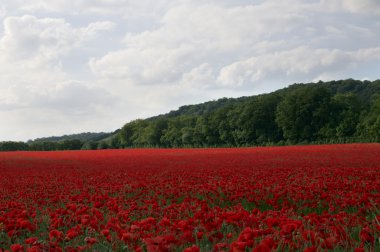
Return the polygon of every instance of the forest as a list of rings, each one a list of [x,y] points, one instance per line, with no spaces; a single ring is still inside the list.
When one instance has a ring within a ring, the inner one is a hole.
[[[127,123],[121,128],[111,133],[86,133],[61,137],[42,138],[26,142],[0,142],[1,151],[18,150],[63,150],[129,148],[229,147],[331,143],[368,142],[380,142],[380,80],[373,81],[345,80],[300,84],[294,84],[271,93],[237,98],[224,98],[195,105],[187,105],[169,113],[145,119],[138,119]]]

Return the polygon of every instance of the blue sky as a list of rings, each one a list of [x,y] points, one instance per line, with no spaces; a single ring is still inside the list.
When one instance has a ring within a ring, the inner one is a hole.
[[[2,0],[0,6],[0,140],[26,140],[39,137],[93,131],[113,131],[128,121],[167,112],[186,104],[192,104],[224,97],[233,97],[251,95],[273,91],[293,83],[350,78],[375,80],[380,76],[380,0],[265,0],[177,0],[80,0],[76,1],[58,0]]]

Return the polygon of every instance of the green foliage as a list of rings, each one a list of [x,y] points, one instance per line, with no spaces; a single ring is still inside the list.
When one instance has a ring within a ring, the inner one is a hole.
[[[364,113],[364,115],[358,126],[358,135],[371,141],[374,141],[379,142],[380,140],[380,93],[373,95],[370,104],[369,111],[368,113]]]
[[[380,93],[380,81],[360,81],[349,79],[347,80],[292,85],[287,88],[268,94],[256,96],[229,99],[225,98],[197,105],[182,106],[178,110],[144,120],[138,120],[125,124],[118,134],[122,140],[120,147],[200,147],[274,145],[309,143],[322,143],[372,141],[379,141],[380,117],[380,104],[375,95]]]
[[[8,151],[25,150],[29,150],[29,146],[25,143],[23,142],[7,141],[3,141],[5,142],[0,142],[0,151]]]
[[[63,150],[76,150],[85,149],[87,148],[81,140],[77,139],[74,139],[70,140],[64,140],[59,142],[41,141],[40,143],[40,141],[29,143],[29,149],[35,151],[42,151]]]
[[[84,150],[96,150],[98,146],[98,143],[93,141],[89,141],[83,144],[81,149]]]
[[[316,86],[311,86],[304,86],[295,90],[285,97],[282,102],[278,105],[276,113],[276,122],[283,132],[284,138],[296,143],[304,141],[309,142],[317,140],[319,131],[332,119],[330,117],[331,93],[327,88]]]
[[[27,144],[30,144],[38,142],[61,142],[65,140],[79,140],[83,142],[92,141],[98,141],[112,135],[112,133],[103,133],[105,132],[95,133],[86,132],[84,133],[74,134],[70,135],[58,136],[49,137],[39,138],[33,140],[29,140]]]
[[[52,150],[85,149],[127,148],[140,147],[221,147],[294,144],[315,143],[328,143],[380,141],[380,80],[372,81],[347,80],[301,84],[295,84],[272,93],[255,96],[236,98],[225,98],[196,105],[181,106],[178,110],[143,120],[139,119],[128,123],[113,133],[85,133],[59,137],[42,138],[31,141],[26,145],[22,143],[6,142],[0,143],[0,150]]]
[[[29,143],[29,149],[35,151],[46,151],[57,150],[59,149],[58,146],[59,145],[58,142],[55,142],[44,141],[40,142],[37,142]]]
[[[77,139],[73,139],[71,140],[65,140],[61,142],[58,143],[58,149],[61,150],[80,150],[82,148],[83,142],[81,140]]]

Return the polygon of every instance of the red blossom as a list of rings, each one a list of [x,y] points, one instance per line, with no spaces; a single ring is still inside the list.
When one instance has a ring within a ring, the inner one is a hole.
[[[18,244],[13,244],[12,246],[11,244],[11,248],[10,246],[12,252],[22,252],[24,251],[24,247],[22,245]]]
[[[37,237],[31,237],[24,240],[25,244],[33,245],[33,244],[37,243],[38,239]]]
[[[92,245],[98,242],[96,238],[91,237],[86,237],[84,240],[88,245]]]
[[[374,238],[372,234],[371,235],[371,230],[368,228],[370,227],[366,227],[361,230],[359,235],[362,242],[364,243],[369,242],[367,243],[372,243],[374,242]]]
[[[61,241],[63,238],[63,232],[62,232],[58,230],[53,230],[49,232],[49,237],[50,241]]]
[[[199,252],[200,250],[200,248],[198,246],[194,245],[190,247],[184,249],[183,252]]]
[[[374,250],[380,231],[380,216],[373,216],[379,203],[380,182],[377,175],[380,170],[380,144],[350,144],[345,145],[295,146],[288,147],[196,149],[132,149],[124,150],[45,152],[0,152],[0,231],[7,235],[0,243],[4,247],[17,249],[15,242],[19,242],[23,251],[84,251],[97,248],[96,243],[106,250],[159,251],[173,251],[179,248],[188,250],[241,251],[306,251],[360,249]],[[355,235],[359,229],[359,242]]]

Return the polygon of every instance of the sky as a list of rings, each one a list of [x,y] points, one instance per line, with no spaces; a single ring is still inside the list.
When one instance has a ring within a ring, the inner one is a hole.
[[[35,138],[85,132],[112,132],[130,121],[168,112],[183,105],[199,103],[224,97],[235,97],[253,95],[270,92],[294,83],[324,81],[352,78],[374,80],[379,79],[380,67],[380,0],[374,0],[138,0],[1,0],[0,5],[0,140],[26,141]]]

